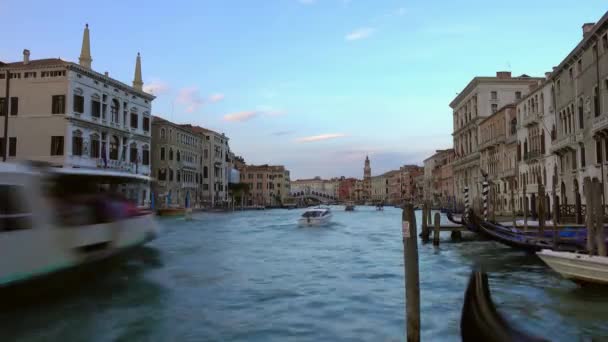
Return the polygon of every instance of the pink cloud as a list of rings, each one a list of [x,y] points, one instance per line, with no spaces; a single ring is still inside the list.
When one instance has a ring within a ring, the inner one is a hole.
[[[209,97],[209,101],[213,103],[219,102],[223,100],[225,97],[225,95],[221,93],[217,93],[213,94]]]
[[[348,135],[341,133],[333,133],[331,134],[324,134],[311,136],[303,137],[296,139],[297,142],[303,142],[301,143],[311,142],[315,142],[328,140],[345,137]]]
[[[243,112],[238,112],[234,113],[226,114],[223,118],[224,121],[235,122],[244,122],[252,119],[256,117],[259,113],[260,112],[254,111],[241,111]]]
[[[185,106],[186,106],[186,112],[191,113],[196,111],[201,108],[204,102],[201,96],[198,88],[193,86],[191,87],[187,87],[180,89],[176,98],[176,102]]]

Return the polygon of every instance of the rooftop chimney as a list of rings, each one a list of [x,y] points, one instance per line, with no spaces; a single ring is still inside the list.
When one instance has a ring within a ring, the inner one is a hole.
[[[30,51],[28,49],[24,49],[23,52],[23,64],[29,64]]]
[[[585,23],[582,25],[583,37],[585,39],[592,30],[595,25],[595,23]]]
[[[509,71],[500,71],[496,72],[496,77],[499,79],[510,79],[511,77],[511,72]]]
[[[105,71],[104,74],[106,77],[109,77],[109,72],[107,71]]]

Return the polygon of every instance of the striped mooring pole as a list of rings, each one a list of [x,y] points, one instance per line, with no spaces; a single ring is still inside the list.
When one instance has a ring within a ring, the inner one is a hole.
[[[483,206],[483,210],[484,220],[487,221],[488,219],[488,198],[489,188],[489,184],[487,180],[482,181],[482,186]]]

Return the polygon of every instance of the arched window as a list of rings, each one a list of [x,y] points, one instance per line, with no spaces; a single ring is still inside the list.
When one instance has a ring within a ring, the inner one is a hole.
[[[76,130],[72,132],[72,155],[77,156],[81,156],[83,153],[83,142],[82,133],[80,130]]]
[[[111,116],[111,121],[115,123],[118,123],[119,121],[119,115],[120,105],[118,100],[114,98],[113,97],[110,108]]]
[[[110,141],[110,145],[109,158],[112,160],[118,160],[118,154],[119,140],[117,136],[112,135]]]
[[[203,171],[203,178],[207,179],[208,177],[208,167],[206,166],[204,166]]]
[[[150,165],[150,152],[149,147],[148,145],[144,145],[142,148],[142,164],[145,165]]]
[[[160,149],[160,158],[161,162],[163,160],[165,160],[165,149],[166,148],[162,147]]]
[[[165,139],[165,130],[166,129],[162,128],[160,130],[160,135],[161,139]]]
[[[100,138],[98,134],[92,134],[90,137],[90,157],[93,158],[99,158],[100,156]]]
[[[130,162],[133,163],[137,163],[138,159],[138,151],[137,144],[134,142],[132,142],[129,147],[130,147]]]
[[[99,94],[93,94],[91,97],[91,116],[96,118],[100,118],[101,116],[101,102]]]
[[[181,181],[181,172],[178,170],[176,173],[176,181],[179,182]]]
[[[169,160],[173,160],[173,151],[171,147],[169,150]]]
[[[173,181],[173,170],[171,169],[169,169],[169,181]]]
[[[179,149],[176,153],[176,160],[179,162],[181,159],[181,155]]]

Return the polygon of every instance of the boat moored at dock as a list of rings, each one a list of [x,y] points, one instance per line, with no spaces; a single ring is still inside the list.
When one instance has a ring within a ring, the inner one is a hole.
[[[552,269],[564,277],[578,283],[591,283],[595,284],[608,285],[608,257],[568,252],[563,252],[548,250],[542,250],[536,254]]]

